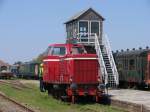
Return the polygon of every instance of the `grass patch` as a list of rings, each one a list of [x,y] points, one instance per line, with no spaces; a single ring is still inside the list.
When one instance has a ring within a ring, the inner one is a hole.
[[[42,112],[86,112],[84,111],[89,112],[126,112],[122,110],[114,107],[105,105],[97,104],[77,104],[71,105],[65,102],[62,102],[53,98],[46,93],[41,93],[36,85],[32,84],[27,84],[28,87],[31,87],[29,88],[24,88],[23,90],[19,90],[14,88],[10,85],[0,85],[0,91],[4,93],[8,96],[18,101],[28,105],[28,106],[32,107],[36,110],[38,110]]]

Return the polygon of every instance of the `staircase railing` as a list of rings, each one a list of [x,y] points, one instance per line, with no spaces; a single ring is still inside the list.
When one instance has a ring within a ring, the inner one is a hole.
[[[95,42],[95,33],[78,33],[77,36],[77,43],[86,44],[88,45],[93,44],[94,46]]]
[[[89,44],[95,45],[96,52],[98,57],[98,61],[100,65],[100,69],[102,74],[102,78],[103,78],[106,85],[108,82],[108,75],[105,64],[102,53],[101,48],[100,46],[102,46],[100,45],[104,46],[104,49],[108,56],[112,70],[114,78],[116,85],[120,84],[119,83],[119,80],[118,73],[115,62],[113,56],[112,51],[110,45],[110,43],[106,35],[102,37],[102,43],[101,45],[98,37],[96,33],[79,33],[78,32],[77,37],[74,38],[78,41],[76,42],[82,44],[86,44],[91,45]]]
[[[99,40],[97,34],[95,34],[95,47],[98,58],[99,66],[100,64],[100,68],[102,75],[103,80],[104,78],[104,83],[107,84],[108,82],[108,75],[105,64],[103,58],[100,46]]]
[[[113,71],[114,78],[116,82],[116,85],[120,84],[119,83],[119,77],[118,73],[114,59],[111,48],[109,40],[107,37],[107,35],[104,35],[102,39],[102,43],[105,47],[106,52],[108,55],[109,60],[112,68],[112,73]]]

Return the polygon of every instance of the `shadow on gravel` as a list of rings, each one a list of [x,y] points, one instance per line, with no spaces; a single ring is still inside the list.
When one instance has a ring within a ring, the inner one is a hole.
[[[76,103],[82,105],[88,104],[92,104],[96,103],[94,98],[92,97],[78,97],[78,101],[77,99]],[[98,103],[104,105],[110,105],[111,104],[111,100],[110,97],[112,97],[108,95],[104,95],[100,100]]]

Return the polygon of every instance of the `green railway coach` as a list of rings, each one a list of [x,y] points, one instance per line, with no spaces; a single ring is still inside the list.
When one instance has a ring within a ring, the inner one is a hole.
[[[117,67],[119,74],[119,81],[120,87],[149,87],[150,83],[150,72],[149,74],[150,68],[150,58],[149,60],[150,53],[150,49],[148,47],[145,49],[139,48],[139,50],[134,49],[132,50],[127,49],[127,51],[120,50],[122,51],[119,52],[118,50],[114,55]]]

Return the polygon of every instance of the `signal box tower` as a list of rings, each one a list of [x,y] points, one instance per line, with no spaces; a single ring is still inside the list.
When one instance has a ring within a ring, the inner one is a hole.
[[[96,53],[98,57],[98,59],[100,66],[101,73],[99,74],[102,74],[104,81],[104,83],[109,85],[109,87],[115,87],[119,84],[118,75],[118,74],[114,60],[111,49],[108,39],[104,36],[103,31],[103,21],[105,20],[101,15],[91,8],[82,11],[77,14],[69,19],[66,23],[65,21],[67,37],[66,39],[66,43],[76,43],[84,45],[88,53]]]

